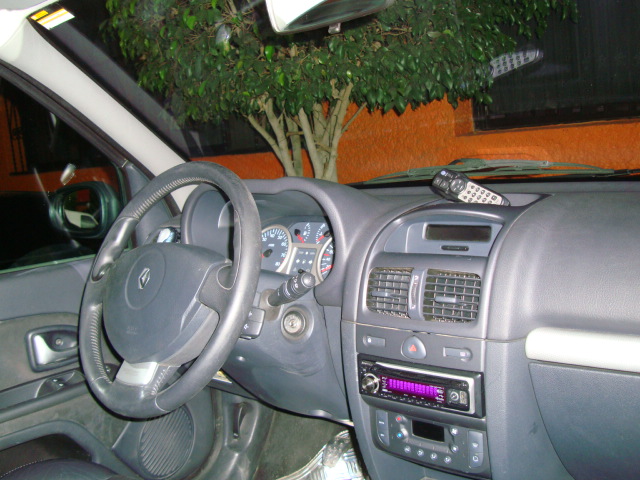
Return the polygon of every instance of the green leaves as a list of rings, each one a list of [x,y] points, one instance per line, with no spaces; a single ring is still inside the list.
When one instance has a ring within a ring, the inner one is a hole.
[[[272,62],[273,54],[274,56],[275,49],[273,45],[268,45],[264,47],[264,52],[266,60],[270,63]]]
[[[210,0],[106,0],[112,15],[110,25],[116,34],[125,55],[136,63],[140,85],[163,95],[181,119],[210,120],[237,114],[259,113],[259,103],[269,96],[278,110],[293,113],[325,102],[331,106],[335,101],[335,92],[352,83],[351,99],[360,105],[402,112],[410,105],[415,106],[446,97],[453,103],[469,97],[487,103],[492,100],[485,91],[491,82],[488,60],[514,48],[515,42],[508,32],[519,31],[526,36],[545,28],[547,16],[555,12],[573,18],[576,14],[574,0],[396,0],[393,6],[374,16],[344,24],[342,34],[328,35],[325,30],[288,36],[275,36],[259,11],[230,12],[228,1]]]

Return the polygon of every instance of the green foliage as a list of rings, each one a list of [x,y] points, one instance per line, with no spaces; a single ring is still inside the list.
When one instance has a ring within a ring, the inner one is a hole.
[[[276,110],[294,116],[302,109],[309,114],[317,103],[333,103],[339,90],[352,83],[351,100],[360,105],[403,112],[409,104],[414,107],[445,97],[454,104],[461,99],[489,100],[485,92],[491,81],[487,64],[490,59],[513,49],[516,43],[508,31],[529,36],[545,30],[547,17],[554,11],[565,17],[576,13],[574,0],[399,0],[391,7],[377,15],[344,24],[342,34],[329,35],[324,31],[277,37],[271,30],[264,10],[243,9],[240,0],[234,5],[231,0],[108,0],[107,5],[112,14],[111,24],[117,32],[122,50],[137,66],[140,84],[170,100],[171,109],[181,120],[217,121],[232,114],[253,115],[261,113],[267,96],[272,99]]]

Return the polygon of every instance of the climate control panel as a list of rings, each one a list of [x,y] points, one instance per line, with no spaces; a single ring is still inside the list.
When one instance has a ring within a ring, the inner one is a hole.
[[[380,448],[396,455],[427,466],[445,470],[460,472],[474,476],[486,478],[490,477],[490,470],[486,432],[460,426],[422,420],[398,413],[380,409],[373,409],[374,414],[372,420],[375,439]]]

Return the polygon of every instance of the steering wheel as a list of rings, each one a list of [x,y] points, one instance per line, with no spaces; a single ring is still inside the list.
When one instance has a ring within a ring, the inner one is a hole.
[[[89,387],[98,399],[113,412],[132,418],[151,418],[167,413],[181,406],[203,389],[224,363],[236,342],[253,303],[260,270],[260,221],[255,201],[244,183],[226,168],[207,162],[191,162],[171,169],[155,178],[137,194],[123,210],[109,231],[94,261],[83,297],[79,325],[79,345],[82,364]],[[220,189],[230,200],[234,209],[234,263],[211,251],[194,245],[155,243],[125,251],[132,233],[144,214],[169,193],[181,187],[205,182]],[[101,350],[103,321],[109,343],[124,360],[112,382],[107,372]],[[195,359],[194,363],[174,383],[163,389],[179,367]]]

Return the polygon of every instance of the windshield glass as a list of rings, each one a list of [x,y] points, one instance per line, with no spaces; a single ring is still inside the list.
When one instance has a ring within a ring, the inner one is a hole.
[[[49,7],[47,15],[64,7],[74,18],[46,29],[46,16],[32,20],[38,29],[78,63],[98,77],[120,101],[127,104],[188,158],[222,163],[244,178],[270,178],[299,175],[352,184],[376,178],[375,185],[401,181],[430,181],[444,164],[469,174],[514,180],[568,175],[572,181],[603,177],[632,179],[639,164],[636,148],[640,137],[640,60],[638,56],[640,5],[634,0],[599,2],[595,0],[510,2],[398,0],[386,10],[332,28],[283,36],[273,33],[264,3],[246,0],[206,1],[111,0],[107,2],[71,0]],[[114,60],[136,83],[125,81],[110,63]],[[136,93],[140,85],[150,94],[144,98]],[[95,47],[106,56],[96,61]]]

